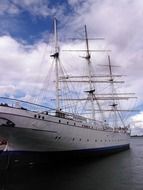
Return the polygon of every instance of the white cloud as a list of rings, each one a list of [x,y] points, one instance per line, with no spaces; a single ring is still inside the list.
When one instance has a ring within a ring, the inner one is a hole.
[[[135,135],[139,135],[137,134],[142,135],[143,135],[143,112],[141,112],[131,117],[131,129],[132,133],[130,134]]]
[[[12,3],[8,0],[2,0],[0,3],[0,15],[7,14],[7,13],[10,14],[18,14],[19,12],[19,8]]]
[[[0,94],[3,95],[10,93],[8,92],[15,93],[16,90],[16,86],[12,85],[2,86],[1,84],[0,89]]]
[[[140,126],[141,124],[143,129],[143,112],[140,112],[139,114],[132,116],[132,121],[138,123],[136,124]]]
[[[1,88],[0,93],[1,95],[5,93],[7,93],[11,95],[11,96],[14,95],[16,90],[20,90],[29,93],[32,87],[34,88],[35,84],[36,85],[38,89],[40,84],[44,76],[45,72],[43,73],[43,77],[41,78],[41,74],[43,63],[43,62],[48,61],[44,58],[42,63],[42,61],[43,55],[44,57],[44,52],[45,48],[47,48],[46,44],[42,43],[42,42],[34,46],[27,50],[26,45],[23,45],[18,42],[10,37],[11,36],[2,36],[4,37],[0,37],[0,69],[1,67],[0,74],[1,81],[0,90]],[[9,85],[14,85],[15,87],[13,88]],[[6,89],[5,91],[2,89]]]

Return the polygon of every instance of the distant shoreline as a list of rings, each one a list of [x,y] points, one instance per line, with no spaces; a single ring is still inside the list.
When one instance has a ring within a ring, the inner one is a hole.
[[[143,135],[131,135],[133,136],[129,136],[132,137],[143,137]]]

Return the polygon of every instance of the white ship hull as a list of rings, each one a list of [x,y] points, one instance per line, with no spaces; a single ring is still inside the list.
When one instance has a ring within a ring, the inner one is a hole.
[[[109,69],[106,73],[103,68],[104,73],[99,75],[95,75],[95,66],[92,67],[91,54],[89,47],[87,31],[86,26],[84,27],[85,31],[85,38],[86,48],[80,50],[86,54],[82,56],[86,61],[86,65],[82,65],[81,70],[82,76],[80,73],[80,69],[77,67],[79,74],[71,75],[71,71],[68,73],[62,65],[58,55],[60,54],[57,40],[57,22],[54,18],[54,23],[55,51],[49,56],[53,59],[54,64],[48,72],[49,79],[47,79],[49,88],[46,93],[44,91],[42,95],[44,100],[41,106],[39,105],[24,101],[3,97],[0,106],[0,137],[8,142],[5,150],[12,152],[25,152],[48,153],[85,152],[104,153],[129,148],[129,132],[121,116],[120,112],[129,110],[121,110],[119,100],[127,100],[133,97],[128,97],[129,93],[117,93],[113,83],[121,83],[124,82],[115,79],[121,75],[112,75],[112,65],[110,60],[110,56],[108,56],[108,65]],[[56,102],[52,104],[55,110],[45,106],[52,100]],[[53,81],[55,84],[55,92],[52,88]],[[82,116],[83,114],[88,115],[91,119]],[[49,92],[48,98],[44,95]],[[50,114],[46,113],[48,109]],[[71,67],[70,71],[75,67]],[[53,67],[54,69],[54,73],[52,73]],[[79,102],[83,102],[79,106]],[[78,110],[79,115],[76,114]],[[113,128],[109,127],[110,124]],[[37,110],[35,111],[29,111],[31,110]]]
[[[120,149],[129,148],[129,134],[124,131],[117,131],[105,130],[88,126],[84,126],[81,122],[68,119],[64,118],[61,118],[49,115],[41,114],[29,111],[10,107],[6,107],[0,106],[0,137],[4,139],[8,142],[7,147],[7,151],[12,151],[35,152],[56,152],[83,151],[87,150],[88,151],[98,151],[103,152],[107,150]]]

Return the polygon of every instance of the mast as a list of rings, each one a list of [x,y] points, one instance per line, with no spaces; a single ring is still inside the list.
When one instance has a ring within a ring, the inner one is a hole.
[[[59,50],[58,41],[57,26],[57,20],[54,16],[54,38],[55,44],[55,48],[54,52],[55,51],[53,55],[50,56],[54,57],[55,61],[55,65],[56,79],[56,110],[60,110],[60,106],[59,95],[60,97],[59,90],[60,92],[59,83]]]
[[[85,34],[86,48],[86,57],[85,57],[87,61],[88,66],[88,70],[89,82],[89,91],[88,91],[91,101],[92,116],[92,119],[95,119],[95,115],[94,104],[93,94],[95,90],[95,89],[92,88],[92,78],[91,67],[91,63],[90,59],[91,57],[89,51],[89,47],[88,38],[86,24],[85,26]]]
[[[115,100],[114,95],[115,91],[114,86],[113,80],[114,81],[112,73],[112,67],[110,57],[108,54],[108,58],[109,70],[110,78],[111,88],[112,98],[113,96],[113,101],[112,105],[109,105],[113,107],[112,108],[114,115],[115,118],[114,123],[113,129],[115,129],[117,126],[117,113],[119,117],[121,121],[121,122],[123,125],[124,127],[124,123],[119,112],[121,110],[117,109],[117,107],[118,105],[116,101]]]
[[[112,98],[113,103],[109,106],[112,106],[112,108],[115,120],[114,119],[114,123],[113,130],[114,130],[117,124],[117,120],[116,122],[117,118],[117,112],[116,114],[117,106],[118,105],[115,101],[113,93],[114,94],[115,93],[114,90],[113,80],[114,81],[112,74],[112,69],[110,57],[108,54],[108,61],[109,71],[110,79],[109,79],[111,86],[111,92],[113,100]]]

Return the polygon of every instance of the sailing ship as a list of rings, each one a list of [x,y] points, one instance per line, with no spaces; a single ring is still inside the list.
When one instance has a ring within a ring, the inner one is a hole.
[[[54,18],[55,44],[55,49],[50,58],[54,60],[55,66],[55,99],[56,109],[50,108],[46,105],[41,105],[20,100],[4,97],[0,98],[1,103],[0,106],[0,138],[7,142],[5,152],[36,153],[75,153],[79,155],[83,155],[94,153],[95,155],[99,155],[117,151],[124,150],[129,148],[130,130],[129,126],[124,123],[121,112],[124,111],[130,111],[119,108],[120,104],[118,102],[121,100],[125,101],[133,97],[128,97],[129,93],[117,93],[114,87],[115,83],[121,83],[123,82],[115,79],[121,75],[114,75],[112,72],[112,65],[108,54],[108,74],[104,75],[95,75],[92,69],[91,54],[92,52],[89,47],[89,40],[86,25],[84,28],[86,49],[82,50],[86,54],[81,58],[85,60],[87,68],[86,72],[87,74],[82,76],[78,75],[74,76],[70,75],[59,74],[60,66],[59,55],[60,53],[58,44],[57,29],[57,20]],[[62,97],[61,91],[65,89],[65,83],[68,84],[69,82],[73,84],[79,83],[85,84],[85,88],[83,92],[84,97],[81,97],[81,91],[78,92],[79,88],[76,88],[77,93],[74,91],[70,91],[72,98]],[[107,84],[110,88],[111,93],[98,93],[97,84]],[[72,112],[67,112],[60,102],[67,101],[74,106],[76,105],[76,109]],[[110,113],[110,117],[106,117],[106,112]],[[82,104],[84,107],[78,107],[77,104]],[[63,89],[61,86],[62,82],[64,85]],[[78,98],[74,98],[76,94]],[[105,109],[105,105],[108,107]]]

